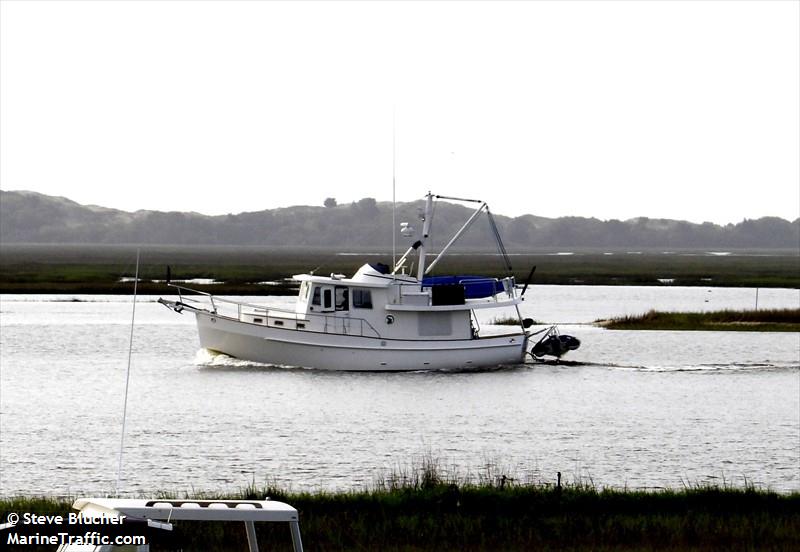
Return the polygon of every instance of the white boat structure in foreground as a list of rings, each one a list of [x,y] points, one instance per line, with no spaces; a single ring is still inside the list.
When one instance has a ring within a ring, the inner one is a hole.
[[[294,309],[289,310],[231,300],[172,284],[178,291],[178,300],[158,300],[178,313],[189,311],[196,315],[201,347],[237,358],[275,365],[351,371],[467,370],[523,363],[529,354],[537,357],[546,354],[558,357],[579,345],[578,339],[562,335],[552,326],[535,345],[529,328],[534,321],[522,318],[519,309],[527,283],[520,293],[513,276],[490,278],[467,276],[428,276],[439,261],[482,212],[486,213],[510,274],[510,265],[497,228],[485,202],[433,195],[429,193],[426,198],[421,235],[392,268],[381,264],[364,264],[350,279],[340,274],[321,276],[311,273],[292,276],[301,285]],[[430,240],[434,198],[479,203],[479,207],[434,259],[427,264],[426,247]],[[519,328],[499,335],[481,335],[474,312],[481,309],[501,309],[515,307]],[[416,275],[408,274],[406,263],[416,253]],[[413,230],[403,222],[403,234],[410,238]]]
[[[149,543],[139,544],[141,540],[149,541],[146,535],[158,537],[158,533],[171,532],[175,523],[208,522],[243,522],[247,537],[248,552],[259,552],[255,526],[255,522],[272,522],[287,523],[291,534],[293,552],[303,552],[298,513],[295,508],[285,503],[271,500],[203,500],[92,498],[78,498],[72,506],[81,518],[94,521],[91,531],[77,535],[73,543],[68,539],[58,547],[58,552],[150,552]],[[117,535],[104,535],[104,529]],[[126,534],[128,539],[119,539]]]

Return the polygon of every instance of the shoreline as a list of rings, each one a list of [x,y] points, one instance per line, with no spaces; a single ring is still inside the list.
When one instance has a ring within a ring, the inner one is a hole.
[[[408,478],[390,479],[369,490],[337,492],[292,492],[269,486],[245,488],[229,494],[195,492],[175,498],[261,500],[266,496],[291,505],[299,510],[301,535],[309,550],[328,549],[401,550],[594,550],[672,550],[753,549],[792,550],[800,546],[800,491],[784,494],[748,486],[742,488],[707,486],[644,491],[597,488],[589,484],[515,484],[513,479],[503,477],[477,485],[442,479],[436,471],[423,471]],[[245,535],[238,524],[176,524],[175,534],[187,549],[222,550],[246,549]],[[72,498],[0,498],[0,518],[5,519],[9,512],[65,515],[71,511]],[[261,523],[259,540],[272,548],[287,542],[288,531]],[[169,496],[159,491],[150,498]]]

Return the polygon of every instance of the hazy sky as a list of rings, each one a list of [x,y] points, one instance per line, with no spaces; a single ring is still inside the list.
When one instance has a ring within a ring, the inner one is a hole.
[[[794,220],[800,215],[800,1],[444,2],[98,2],[1,1],[0,11],[0,188],[32,190],[119,209],[193,210],[211,215],[298,204],[320,205],[329,195],[342,203],[367,196],[391,200],[395,112],[397,200],[415,200],[427,192],[487,199],[494,212],[507,215],[594,216],[603,219],[648,216],[724,223],[770,215]]]

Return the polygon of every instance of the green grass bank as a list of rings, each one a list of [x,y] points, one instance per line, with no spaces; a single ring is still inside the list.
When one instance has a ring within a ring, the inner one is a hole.
[[[759,331],[800,332],[800,309],[765,309],[763,310],[725,310],[705,312],[664,312],[652,310],[642,315],[620,317],[609,320],[596,321],[596,324],[608,329],[629,330],[679,330],[734,331]]]
[[[450,483],[434,479],[421,479],[412,485],[388,486],[367,491],[334,493],[299,493],[270,488],[248,488],[232,496],[200,494],[192,498],[261,499],[265,496],[290,503],[299,510],[305,550],[443,551],[609,550],[800,550],[800,493],[785,495],[764,490],[706,487],[654,491],[602,490],[586,485],[517,485],[505,482],[477,485]],[[173,536],[182,543],[182,550],[246,550],[246,537],[241,523],[185,524],[176,523]],[[67,514],[72,500],[48,498],[13,498],[0,501],[0,519],[10,513]],[[258,533],[262,549],[291,550],[291,540],[285,525],[259,524]],[[152,551],[171,548],[155,544]],[[47,549],[27,546],[26,551]]]
[[[510,258],[513,272],[521,284],[533,265],[537,266],[534,284],[605,285],[665,285],[800,288],[800,255],[795,251],[744,251],[722,256],[702,251],[664,252],[659,250],[631,252],[623,251],[579,250],[569,252],[547,251],[513,253]],[[343,273],[350,276],[365,262],[391,262],[391,253],[355,249],[346,253],[310,248],[275,248],[228,246],[147,246],[141,248],[140,277],[144,280],[139,287],[141,293],[163,294],[169,290],[162,284],[150,280],[164,280],[167,265],[171,266],[174,279],[212,278],[221,284],[195,287],[218,294],[267,295],[295,292],[293,285],[264,285],[259,282],[280,280],[316,269],[317,274]],[[132,294],[133,283],[121,283],[121,277],[133,277],[135,270],[136,246],[0,244],[0,293],[85,293]],[[445,257],[436,272],[496,276],[504,274],[503,262],[495,252],[456,251],[454,255]]]

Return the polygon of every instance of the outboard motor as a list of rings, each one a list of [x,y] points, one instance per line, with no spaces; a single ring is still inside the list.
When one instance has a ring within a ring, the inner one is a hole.
[[[547,332],[531,349],[531,354],[535,359],[539,359],[545,356],[551,356],[559,358],[571,350],[577,350],[580,346],[580,340],[573,336],[559,334],[556,327],[552,326]]]

